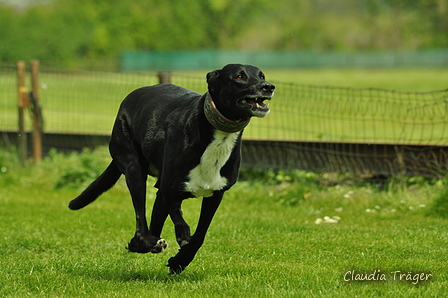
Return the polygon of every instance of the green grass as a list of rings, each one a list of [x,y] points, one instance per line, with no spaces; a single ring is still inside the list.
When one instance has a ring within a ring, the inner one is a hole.
[[[447,142],[446,117],[447,92],[433,95],[422,95],[323,88],[309,88],[304,85],[335,86],[345,86],[353,88],[382,88],[415,92],[447,89],[448,73],[445,69],[289,69],[287,70],[265,70],[268,79],[277,84],[276,95],[271,103],[272,113],[264,119],[253,119],[251,125],[246,129],[244,137],[262,139],[357,141],[373,143],[378,142],[433,144],[443,144]],[[93,72],[68,73],[42,72],[40,80],[43,87],[40,94],[44,117],[44,130],[48,132],[87,133],[109,134],[111,130],[120,102],[132,90],[141,86],[157,83],[155,74],[128,74]],[[0,128],[13,130],[17,128],[16,88],[15,73],[0,74]],[[201,93],[206,91],[205,70],[196,72],[176,73],[172,82]],[[27,118],[27,127],[30,128],[30,120]],[[291,85],[289,82],[302,85]]]
[[[240,182],[227,193],[213,221],[205,243],[190,266],[181,275],[169,276],[164,266],[169,258],[177,252],[172,223],[168,220],[162,235],[170,245],[166,252],[158,255],[129,253],[123,248],[133,235],[134,217],[132,205],[123,180],[90,206],[76,212],[68,210],[67,205],[108,162],[107,148],[102,148],[94,152],[66,155],[54,152],[37,167],[29,165],[20,168],[14,153],[0,150],[0,236],[0,297],[278,297],[443,297],[448,285],[448,269],[446,265],[448,238],[448,221],[431,211],[434,200],[444,194],[448,186],[447,179],[435,181],[416,177],[411,179],[395,178],[387,183],[384,190],[367,182],[346,176],[303,172],[243,171]],[[370,273],[377,269],[386,274],[387,282],[364,282],[344,281],[344,274],[351,270]],[[410,282],[394,280],[392,272],[432,273],[432,280],[414,285]],[[184,202],[184,213],[188,222],[195,228],[201,200],[193,199]],[[338,223],[315,223],[317,218],[340,216]],[[155,191],[151,186],[148,191],[149,206],[154,201]]]
[[[152,75],[135,74],[131,76],[117,73],[89,72],[41,72],[39,79],[41,84],[40,97],[40,103],[43,108],[44,124],[45,131],[54,132],[81,133],[98,133],[109,134],[112,128],[113,122],[121,102],[128,93],[141,86],[157,84],[156,78]],[[11,128],[17,128],[16,84],[11,75],[0,77],[0,81],[6,82],[0,87],[0,94],[4,94],[0,99],[1,114],[6,115],[0,123],[0,127]],[[27,119],[27,127],[30,127],[31,120]]]

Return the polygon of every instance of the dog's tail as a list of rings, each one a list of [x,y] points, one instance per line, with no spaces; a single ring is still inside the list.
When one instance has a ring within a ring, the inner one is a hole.
[[[119,170],[113,160],[103,173],[95,180],[76,198],[72,200],[69,204],[69,208],[72,210],[77,210],[82,208],[86,206],[95,200],[103,193],[110,189],[118,180],[122,174]]]

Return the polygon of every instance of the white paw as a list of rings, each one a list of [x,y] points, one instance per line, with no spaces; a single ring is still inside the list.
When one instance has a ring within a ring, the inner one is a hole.
[[[164,252],[168,246],[168,243],[163,239],[159,239],[156,244],[151,250],[152,253],[157,253]]]

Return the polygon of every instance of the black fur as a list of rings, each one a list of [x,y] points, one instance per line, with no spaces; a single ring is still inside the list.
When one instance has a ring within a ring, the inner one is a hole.
[[[264,75],[258,68],[249,65],[231,64],[207,74],[208,92],[204,95],[170,84],[165,84],[140,88],[130,93],[121,104],[113,129],[109,148],[113,160],[106,170],[83,192],[68,205],[70,209],[76,210],[84,207],[113,186],[123,173],[132,198],[136,216],[136,232],[127,247],[129,251],[143,253],[150,252],[157,253],[163,251],[168,244],[159,237],[168,214],[174,222],[177,241],[181,247],[177,255],[169,259],[168,264],[171,273],[180,273],[188,266],[203,243],[208,228],[225,192],[236,182],[240,165],[241,133],[217,132],[216,126],[207,120],[204,110],[205,100],[212,100],[218,111],[229,121],[240,123],[247,121],[253,116],[264,117],[270,110],[262,101],[271,99],[275,87],[264,80]],[[229,137],[235,139],[228,156],[218,174],[226,179],[224,185],[218,189],[211,189],[210,196],[202,201],[200,218],[194,235],[190,235],[190,228],[183,218],[181,208],[182,201],[193,196],[193,191],[187,191],[186,183],[192,182],[190,173],[201,163],[201,158],[208,147],[220,133],[223,145]],[[146,219],[146,180],[148,174],[158,178],[156,186],[158,190],[152,213],[149,229]]]

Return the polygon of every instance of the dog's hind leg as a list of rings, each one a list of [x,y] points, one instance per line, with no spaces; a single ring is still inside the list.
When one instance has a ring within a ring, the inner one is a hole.
[[[147,176],[145,167],[141,167],[146,163],[136,162],[130,162],[126,169],[126,181],[131,195],[136,217],[136,231],[134,236],[128,244],[127,249],[132,252],[147,253],[147,252],[158,253],[164,251],[167,246],[166,240],[160,238],[160,234],[155,236],[151,235],[148,229],[146,217],[146,180]]]
[[[204,241],[206,233],[215,214],[222,200],[224,192],[222,191],[215,191],[212,197],[203,198],[202,203],[200,216],[198,224],[195,232],[191,238],[189,243],[183,246],[176,255],[168,260],[168,265],[170,274],[177,274],[182,272],[191,262],[194,258],[197,252],[202,245]]]
[[[170,216],[175,226],[175,229],[176,239],[180,247],[181,247],[189,243],[191,237],[190,232],[190,228],[188,224],[186,222],[183,217],[183,214],[181,208],[181,202],[180,202],[174,206],[171,210],[170,212]]]
[[[157,244],[156,250],[159,246],[163,249],[160,251],[152,251],[153,252],[161,252],[167,247],[167,243],[162,239],[160,237],[162,230],[170,209],[170,205],[167,203],[165,198],[160,190],[157,193],[155,202],[154,203],[151,218],[149,233],[151,238],[160,239],[160,240]]]

